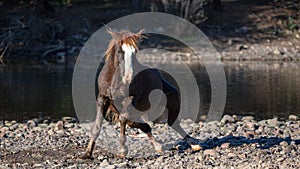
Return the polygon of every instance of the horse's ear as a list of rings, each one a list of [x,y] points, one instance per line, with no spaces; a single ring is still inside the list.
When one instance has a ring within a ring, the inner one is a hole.
[[[135,34],[135,36],[137,39],[141,39],[146,38],[146,36],[142,34],[145,32],[145,29],[141,29],[140,31]]]
[[[112,31],[111,28],[108,28],[106,29],[107,31],[113,38],[117,36],[117,32]]]

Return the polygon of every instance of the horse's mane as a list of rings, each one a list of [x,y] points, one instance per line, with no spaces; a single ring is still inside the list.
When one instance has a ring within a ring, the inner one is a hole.
[[[138,49],[137,42],[143,38],[145,36],[141,34],[143,33],[143,30],[142,30],[135,34],[131,32],[128,30],[122,30],[118,32],[114,32],[110,30],[106,30],[109,31],[107,32],[111,34],[112,38],[105,53],[106,60],[115,53],[115,45],[120,46],[125,43],[130,45],[134,47],[137,51]]]

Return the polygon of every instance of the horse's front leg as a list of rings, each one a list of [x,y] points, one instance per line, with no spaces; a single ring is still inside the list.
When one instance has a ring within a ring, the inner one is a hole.
[[[125,136],[126,125],[128,121],[129,115],[127,109],[128,107],[132,102],[133,97],[127,97],[129,98],[125,98],[123,102],[122,101],[123,107],[119,117],[120,125],[120,136],[119,141],[120,145],[119,149],[118,156],[122,158],[126,157],[127,153],[128,153],[128,149],[126,145],[126,134]]]
[[[118,155],[120,158],[125,158],[128,152],[128,149],[126,145],[126,137],[125,133],[126,127],[127,119],[123,119],[125,120],[120,120],[120,135],[119,142],[120,144]]]
[[[91,158],[95,143],[95,142],[99,135],[103,120],[103,116],[102,111],[103,113],[104,109],[106,103],[104,103],[104,98],[98,96],[96,104],[96,117],[95,122],[93,126],[91,134],[91,138],[88,144],[87,148],[85,152],[85,153],[80,157],[84,159]]]

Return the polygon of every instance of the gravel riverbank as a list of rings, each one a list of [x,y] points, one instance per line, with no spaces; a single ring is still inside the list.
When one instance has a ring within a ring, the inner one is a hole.
[[[148,140],[144,135],[137,130],[131,129],[127,130],[127,144],[129,148],[129,155],[124,159],[120,159],[114,156],[114,152],[117,150],[118,136],[118,127],[104,123],[97,145],[94,152],[94,159],[90,160],[83,160],[78,157],[87,145],[89,138],[89,124],[79,124],[76,119],[67,117],[57,122],[51,122],[47,120],[40,120],[36,119],[30,120],[24,123],[18,123],[15,121],[6,121],[0,124],[0,168],[231,168],[300,168],[300,119],[296,116],[290,116],[288,120],[281,121],[276,118],[259,121],[250,116],[240,118],[235,116],[225,115],[220,122],[213,121],[208,123],[204,122],[194,123],[189,120],[183,120],[181,123],[184,129],[189,132],[192,136],[200,140],[206,140],[198,143],[203,147],[201,151],[192,151],[187,145],[171,128],[164,124],[155,124],[153,128],[153,133],[159,142],[163,144],[164,151],[159,154],[155,153]]]

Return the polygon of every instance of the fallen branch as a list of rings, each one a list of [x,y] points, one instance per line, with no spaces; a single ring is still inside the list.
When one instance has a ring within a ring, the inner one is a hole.
[[[0,64],[4,64],[3,59],[4,55],[6,52],[8,48],[8,46],[7,44],[3,51],[1,55],[0,56]]]
[[[63,44],[59,44],[57,45],[51,45],[51,48],[43,53],[42,56],[43,57],[47,56],[48,54],[56,51],[61,50],[65,48],[65,45]]]
[[[14,26],[2,28],[2,30],[5,30],[3,31],[8,30],[17,29],[26,28],[30,26],[24,25],[20,26]]]

